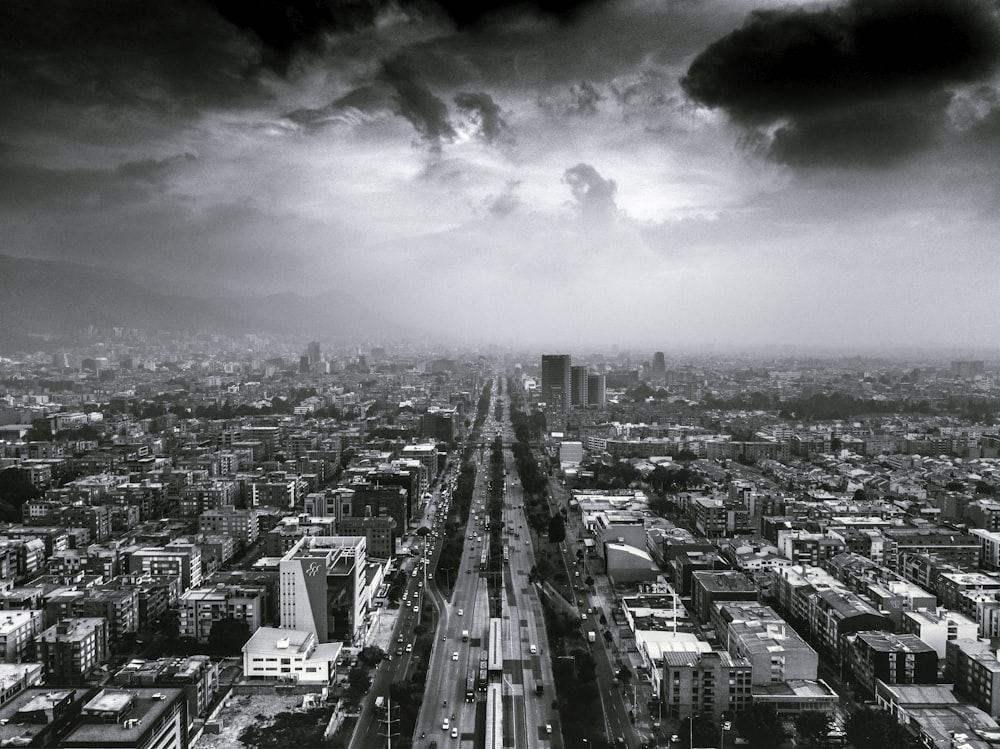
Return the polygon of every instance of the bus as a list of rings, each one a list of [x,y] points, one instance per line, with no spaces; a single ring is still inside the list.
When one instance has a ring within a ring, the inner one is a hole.
[[[476,676],[475,669],[469,668],[467,674],[465,698],[466,702],[475,702],[476,698]]]
[[[488,682],[488,665],[487,660],[485,657],[480,661],[479,668],[477,686],[477,690],[481,692],[485,692]]]

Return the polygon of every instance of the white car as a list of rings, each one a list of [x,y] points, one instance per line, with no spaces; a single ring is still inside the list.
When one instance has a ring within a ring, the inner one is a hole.
[[[452,661],[458,661],[459,659],[459,655],[458,651],[454,651],[452,655]]]
[[[529,646],[529,650],[530,654],[535,654],[537,653],[537,649],[536,645],[532,644]]]
[[[458,738],[458,732],[457,725],[456,727],[452,727],[451,733],[451,737],[454,738]]]
[[[419,607],[418,605],[414,605],[412,608],[413,612],[415,613],[419,613]]]
[[[445,717],[442,722],[442,729],[444,730],[448,730],[450,723],[449,718]]]
[[[413,649],[412,643],[407,643],[405,647],[405,652],[410,653],[408,652],[412,652],[412,647]]]
[[[458,609],[458,616],[464,616],[464,610],[462,609]]]

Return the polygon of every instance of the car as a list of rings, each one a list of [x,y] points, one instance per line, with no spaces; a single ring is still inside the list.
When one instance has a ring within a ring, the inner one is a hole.
[[[407,643],[405,647],[405,652],[409,653],[410,651],[411,653],[413,648],[412,643]]]
[[[415,613],[419,613],[419,607],[418,605],[414,605],[412,608],[413,612]]]
[[[398,634],[397,641],[398,643],[402,643],[404,642],[404,638],[402,634],[400,634],[399,636]]]
[[[451,737],[454,738],[458,738],[458,731],[457,727],[452,727],[451,733]]]
[[[402,656],[404,651],[402,647],[397,647],[395,652],[397,656]]]
[[[546,734],[551,735],[553,732],[552,725],[549,723],[545,723],[545,728]]]
[[[586,613],[582,613],[581,615],[581,619],[585,621],[586,620],[588,619],[588,615]]]
[[[459,653],[460,652],[456,651],[452,653],[452,661],[458,661],[459,659]]]
[[[450,726],[450,722],[449,718],[445,717],[442,722],[442,729],[444,730],[448,730]]]
[[[529,646],[529,650],[530,654],[535,654],[537,653],[537,649],[536,645],[532,644]]]
[[[414,578],[418,576],[418,571],[415,569],[412,574],[412,578],[413,576]]]
[[[464,616],[464,610],[460,608],[457,613],[458,613],[458,616]]]

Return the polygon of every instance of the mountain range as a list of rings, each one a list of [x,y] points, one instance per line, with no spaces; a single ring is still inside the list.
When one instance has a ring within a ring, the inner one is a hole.
[[[292,293],[199,297],[160,293],[113,271],[64,261],[28,259],[0,254],[0,350],[41,350],[40,336],[72,337],[91,324],[98,328],[125,327],[172,331],[201,329],[227,334],[254,332],[341,339],[391,339],[420,333],[388,318],[382,312],[342,291],[330,291],[310,297]]]

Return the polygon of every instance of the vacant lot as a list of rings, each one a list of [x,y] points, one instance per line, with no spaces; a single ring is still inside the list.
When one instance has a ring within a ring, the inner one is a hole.
[[[258,720],[257,715],[265,716],[268,723],[276,713],[289,711],[302,705],[302,695],[286,695],[265,694],[261,695],[235,695],[230,697],[228,707],[224,707],[218,717],[223,723],[223,729],[220,734],[214,735],[204,732],[197,744],[198,749],[235,749],[242,746],[238,737],[245,728]]]

